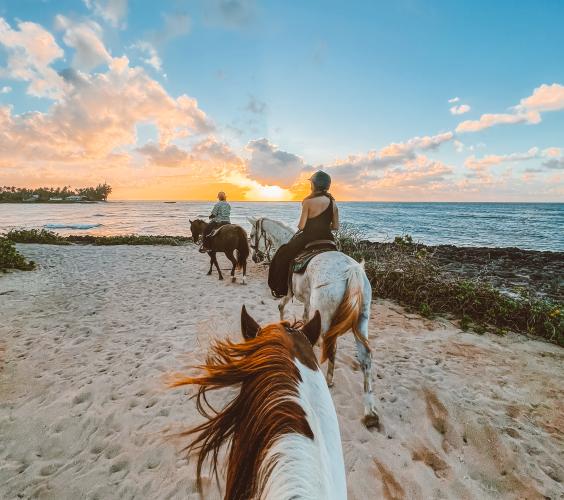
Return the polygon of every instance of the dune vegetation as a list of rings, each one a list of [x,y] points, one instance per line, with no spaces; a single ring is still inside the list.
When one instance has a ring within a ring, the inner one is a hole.
[[[507,291],[496,288],[481,276],[471,278],[444,272],[424,245],[416,244],[409,235],[397,237],[390,244],[374,244],[365,240],[355,229],[345,226],[338,235],[340,249],[359,261],[364,260],[366,272],[371,282],[374,296],[394,300],[425,317],[440,315],[450,317],[457,320],[461,329],[482,333],[489,331],[502,335],[510,331],[538,336],[555,343],[564,346],[564,304],[545,297],[539,297],[525,290]]]
[[[31,270],[35,268],[35,264],[33,261],[29,261],[16,250],[14,242],[4,237],[0,237],[0,271],[5,271],[10,269]]]

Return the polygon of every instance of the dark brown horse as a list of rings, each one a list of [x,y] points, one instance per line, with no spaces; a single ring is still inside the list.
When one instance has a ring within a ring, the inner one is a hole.
[[[250,252],[246,232],[242,227],[232,224],[226,224],[218,229],[213,237],[210,238],[209,246],[211,250],[207,252],[210,257],[210,267],[207,274],[211,275],[214,263],[218,272],[220,280],[224,280],[216,257],[216,252],[223,252],[232,264],[231,277],[232,275],[232,282],[236,282],[235,269],[242,269],[243,275],[241,283],[246,285],[246,270],[247,260]],[[206,222],[200,219],[190,221],[190,226],[193,240],[196,244],[202,235],[207,226]],[[237,252],[235,257],[234,252]]]

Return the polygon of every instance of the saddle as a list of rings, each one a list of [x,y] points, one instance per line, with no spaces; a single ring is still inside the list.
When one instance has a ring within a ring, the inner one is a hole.
[[[304,249],[293,260],[290,265],[290,271],[291,269],[290,278],[292,273],[296,273],[301,274],[305,272],[310,261],[316,256],[322,253],[330,251],[337,251],[336,243],[332,240],[314,240],[306,245]]]

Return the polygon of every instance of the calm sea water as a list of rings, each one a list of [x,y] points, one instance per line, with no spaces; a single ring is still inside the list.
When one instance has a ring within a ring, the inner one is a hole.
[[[564,204],[476,203],[400,203],[356,202],[352,203],[339,203],[341,220],[361,228],[368,239],[380,241],[389,240],[397,235],[409,233],[417,240],[427,244],[453,244],[463,246],[488,246],[501,247],[514,246],[526,249],[564,251]],[[102,235],[125,234],[152,234],[189,235],[189,219],[208,217],[213,203],[185,202],[169,203],[149,201],[112,201],[106,203],[84,204],[0,204],[0,232],[16,227],[33,228],[49,228],[62,234],[93,234]],[[264,216],[283,221],[295,228],[299,216],[300,204],[294,203],[232,202],[232,221],[249,229],[247,216]]]

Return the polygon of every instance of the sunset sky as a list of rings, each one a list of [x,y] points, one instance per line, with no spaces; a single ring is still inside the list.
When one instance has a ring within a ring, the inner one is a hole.
[[[212,199],[220,188],[227,191],[231,200],[288,200],[303,197],[310,174],[319,167],[334,178],[333,193],[341,200],[455,201],[564,201],[564,2],[553,0],[464,2],[423,0],[371,1],[133,0],[0,0],[0,185],[80,187],[106,181],[113,186],[112,199]]]

